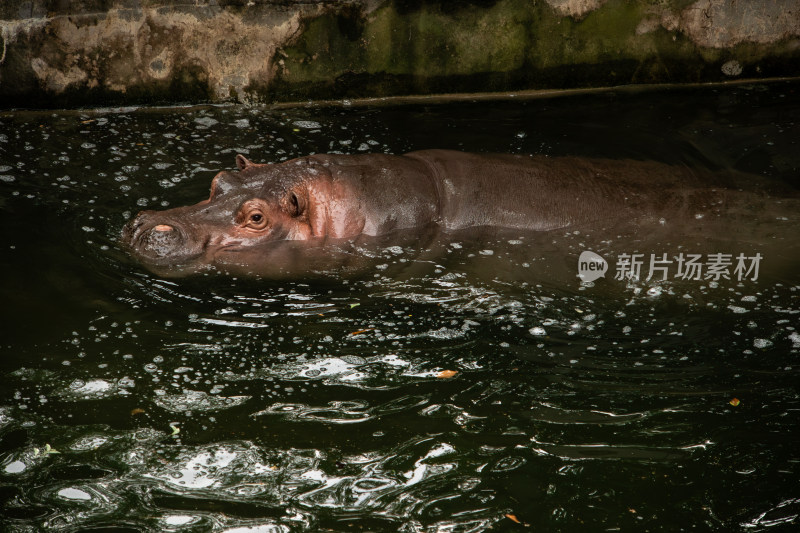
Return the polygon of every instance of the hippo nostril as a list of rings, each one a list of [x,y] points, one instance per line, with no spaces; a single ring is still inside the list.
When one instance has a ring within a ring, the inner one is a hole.
[[[149,255],[157,257],[165,257],[173,255],[179,250],[184,243],[184,239],[182,233],[173,226],[166,224],[159,224],[149,228],[142,233],[139,240],[140,246],[140,250],[145,252]]]

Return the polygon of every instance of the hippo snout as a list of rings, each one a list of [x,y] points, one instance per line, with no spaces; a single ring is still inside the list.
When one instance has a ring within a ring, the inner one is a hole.
[[[123,228],[123,241],[138,255],[154,260],[172,259],[185,257],[189,251],[189,239],[180,224],[163,218],[163,214],[152,211],[144,211],[140,213]]]
[[[184,240],[179,231],[172,226],[163,224],[159,224],[144,232],[140,238],[140,247],[145,252],[158,257],[166,257],[175,255],[175,250],[179,249]]]

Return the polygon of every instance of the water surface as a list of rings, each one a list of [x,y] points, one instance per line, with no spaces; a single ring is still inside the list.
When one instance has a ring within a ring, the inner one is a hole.
[[[426,256],[406,245],[378,248],[374,270],[357,278],[277,281],[211,275],[166,281],[141,269],[117,245],[120,228],[136,210],[191,204],[207,196],[211,178],[242,153],[255,162],[279,161],[312,153],[402,152],[425,148],[643,159],[704,169],[748,173],[797,189],[800,164],[800,84],[789,83],[640,93],[614,92],[542,100],[288,109],[216,107],[3,113],[0,117],[0,200],[2,268],[0,427],[0,516],[8,531],[420,531],[775,531],[797,527],[800,499],[798,459],[800,281],[795,220],[762,212],[728,224],[725,236],[617,235],[610,239],[569,231],[537,236],[502,232],[478,239],[463,235],[431,243],[436,252]],[[764,253],[759,278],[614,280],[614,264],[606,277],[588,285],[577,278],[577,256],[593,248],[611,261],[619,253]]]

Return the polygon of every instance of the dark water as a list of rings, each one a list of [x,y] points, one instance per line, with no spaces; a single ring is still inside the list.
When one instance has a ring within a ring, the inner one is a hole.
[[[214,173],[233,167],[236,152],[256,161],[276,161],[315,152],[405,151],[428,148],[645,159],[709,169],[741,171],[777,180],[790,189],[800,187],[800,87],[799,83],[578,96],[543,100],[269,111],[239,107],[0,114],[0,200],[2,267],[0,427],[0,521],[7,531],[392,531],[415,532],[538,531],[793,531],[800,521],[800,396],[800,290],[796,217],[764,210],[726,224],[724,239],[703,241],[702,237],[604,241],[608,252],[763,254],[761,275],[717,280],[615,281],[613,264],[606,278],[583,285],[575,275],[578,254],[588,246],[581,233],[559,232],[545,236],[499,234],[484,242],[439,243],[441,260],[420,258],[407,247],[385,248],[376,259],[375,271],[356,279],[273,281],[208,276],[166,281],[143,271],[116,247],[120,228],[136,210],[187,204],[205,198]]]

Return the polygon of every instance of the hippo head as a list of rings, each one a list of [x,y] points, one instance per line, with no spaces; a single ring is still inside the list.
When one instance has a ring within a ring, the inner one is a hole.
[[[161,275],[192,273],[209,267],[237,265],[246,267],[272,261],[279,270],[287,252],[278,250],[276,244],[310,240],[319,241],[330,234],[329,214],[333,184],[330,173],[323,165],[311,158],[302,158],[279,164],[255,164],[238,154],[236,161],[239,172],[221,172],[213,178],[209,198],[195,205],[159,211],[142,211],[123,228],[122,240],[133,256],[151,270]]]

